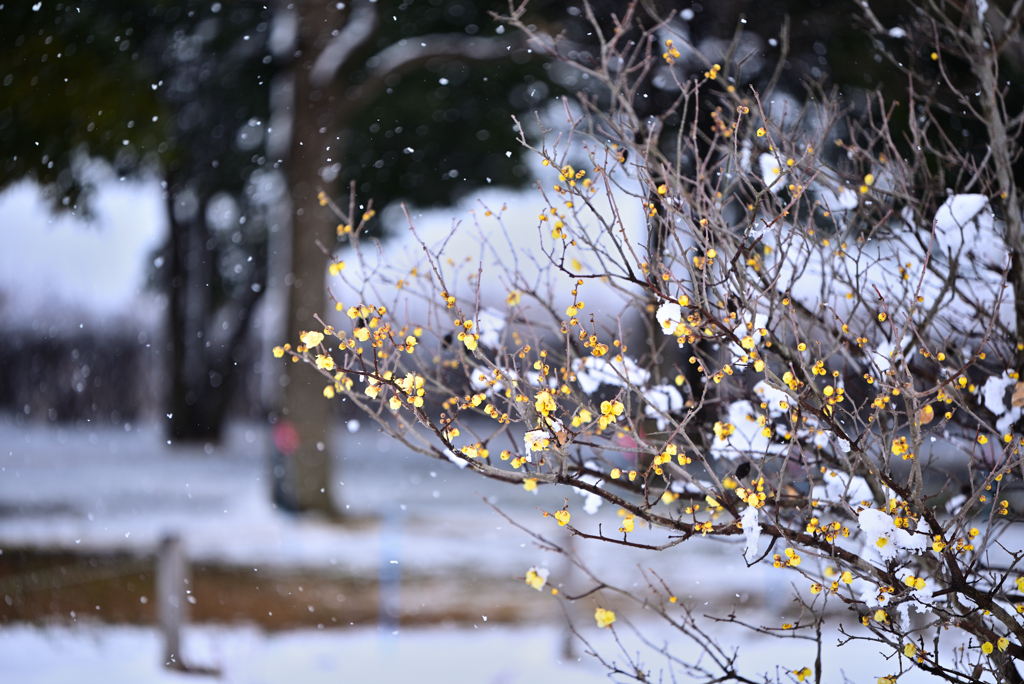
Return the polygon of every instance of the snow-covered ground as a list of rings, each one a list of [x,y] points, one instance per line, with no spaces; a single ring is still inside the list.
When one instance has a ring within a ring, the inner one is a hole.
[[[562,615],[555,598],[534,592],[520,580],[531,565],[548,566],[551,582],[569,594],[594,586],[578,571],[570,572],[560,557],[539,550],[528,536],[492,510],[485,498],[530,529],[564,545],[565,532],[540,511],[560,508],[563,500],[547,489],[535,496],[519,488],[484,481],[467,470],[405,452],[364,423],[357,432],[337,431],[335,493],[352,518],[342,525],[279,512],[270,504],[265,426],[234,424],[223,446],[210,450],[169,445],[153,425],[100,429],[41,426],[16,428],[9,417],[0,418],[0,547],[152,553],[165,533],[180,533],[189,556],[198,562],[337,573],[376,581],[382,568],[397,560],[404,582],[426,577],[466,578],[473,591],[521,592],[525,603],[551,600],[551,609],[526,614],[524,623],[500,624],[480,618],[471,624],[402,627],[396,633],[358,626],[265,633],[250,624],[201,624],[185,630],[185,662],[221,669],[225,681],[251,682],[304,681],[401,682],[414,678],[450,682],[599,681],[604,671],[585,655],[582,663],[564,663]],[[652,568],[696,615],[726,615],[733,607],[753,623],[775,627],[798,616],[790,597],[792,576],[763,563],[746,569],[742,544],[695,539],[663,553],[578,541],[574,547],[589,568],[604,580],[645,594],[640,568]],[[161,668],[160,638],[154,628],[85,622],[39,626],[11,623],[0,626],[0,657],[6,677],[18,682],[170,682],[183,677]],[[618,631],[628,639],[630,619],[638,619],[645,634],[679,652],[692,647],[683,636],[614,595],[585,599],[569,610],[588,638],[595,638],[603,655],[622,660],[608,630],[595,630],[592,611],[602,601],[619,612]],[[736,631],[724,634],[723,644],[740,645],[747,674],[813,665],[813,643],[794,639],[777,640]],[[827,681],[876,679],[894,668],[864,643],[836,651],[838,615],[825,632]],[[589,533],[618,527],[616,511],[605,505],[592,517],[582,512],[583,498],[572,494],[573,523]],[[449,590],[433,594],[411,587],[401,591],[403,603],[459,601]],[[646,664],[657,671],[665,662],[647,651]],[[641,532],[634,540],[659,539],[655,532]],[[402,605],[404,615],[421,609]]]
[[[183,653],[194,665],[219,670],[219,676],[184,674],[162,668],[162,645],[155,629],[120,626],[39,627],[24,625],[0,628],[0,651],[4,680],[29,684],[64,684],[68,682],[124,684],[218,681],[249,684],[343,682],[357,684],[399,684],[413,681],[452,684],[521,684],[556,681],[566,684],[609,681],[604,668],[578,645],[568,658],[563,650],[565,631],[558,625],[505,626],[482,623],[469,627],[432,627],[428,629],[406,629],[395,635],[368,628],[293,631],[268,634],[246,626],[209,626],[189,628],[184,635]],[[814,642],[747,636],[740,647],[739,670],[755,680],[762,674],[785,681],[795,681],[790,672],[814,666]],[[855,642],[843,647],[842,658],[834,658],[832,648],[825,647],[822,682],[870,682],[894,670],[896,664],[883,660],[871,645]],[[622,666],[626,661],[610,630],[588,629],[583,634],[600,654]],[[697,651],[682,638],[669,639],[678,654],[693,659]],[[657,682],[666,661],[655,657],[644,661]],[[626,648],[637,646],[637,639],[627,627],[616,629]],[[916,671],[901,676],[900,682],[925,682],[929,679]],[[620,676],[611,681],[628,681]]]
[[[167,534],[180,535],[190,558],[196,561],[227,564],[334,569],[358,576],[376,576],[382,554],[399,554],[403,572],[430,575],[466,568],[491,576],[522,576],[531,565],[543,565],[551,555],[536,550],[530,537],[514,527],[488,504],[493,504],[516,521],[558,543],[566,542],[564,530],[541,512],[559,510],[565,501],[551,488],[541,487],[538,495],[478,477],[470,471],[406,451],[366,422],[355,433],[341,427],[336,433],[334,495],[341,509],[351,516],[351,525],[279,512],[270,501],[266,426],[233,424],[223,444],[215,448],[170,446],[155,425],[98,428],[42,425],[15,426],[9,416],[0,416],[0,510],[0,547],[152,553]],[[684,568],[688,552],[683,546],[661,554],[596,544],[577,544],[581,557],[614,574],[616,581],[631,581],[637,563],[669,566],[667,577],[678,575],[695,586],[718,575],[721,568],[694,566],[679,574],[670,568]],[[719,559],[729,571],[744,568],[744,585],[759,587],[766,581],[761,570],[745,571],[741,545],[701,540],[702,556]],[[620,525],[615,509],[605,505],[592,517],[582,511],[584,497],[573,495],[569,502],[574,524],[596,534],[599,523],[610,534]],[[645,540],[645,532],[638,530],[636,540]]]

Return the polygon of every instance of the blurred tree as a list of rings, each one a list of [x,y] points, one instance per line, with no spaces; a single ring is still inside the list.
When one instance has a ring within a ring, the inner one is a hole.
[[[342,226],[372,219],[369,205],[357,207],[356,215],[340,221],[318,200],[321,190],[332,196],[351,184],[377,208],[402,198],[424,207],[445,203],[485,183],[517,186],[527,180],[511,117],[547,98],[551,88],[541,80],[544,68],[516,38],[508,39],[487,12],[505,10],[503,3],[438,0],[423,3],[358,1],[345,5],[309,0],[282,9],[280,20],[296,29],[286,52],[292,56],[291,75],[294,94],[289,174],[293,205],[293,231],[288,314],[288,340],[298,339],[301,332],[319,327],[312,315],[325,310],[325,270],[322,249],[348,237]],[[295,428],[283,494],[285,502],[302,509],[330,511],[329,440],[329,404],[318,395],[322,378],[297,364],[287,366],[282,413]]]
[[[6,156],[0,164],[0,188],[23,178],[33,178],[52,198],[56,207],[88,216],[91,178],[88,169],[90,158],[105,159],[123,176],[157,173],[164,178],[171,232],[167,250],[155,260],[159,279],[170,289],[170,433],[177,439],[212,441],[217,440],[252,311],[263,285],[266,260],[267,200],[257,187],[266,158],[261,152],[268,105],[268,81],[273,68],[263,49],[270,15],[261,3],[241,1],[206,5],[122,0],[111,3],[15,3],[0,7],[0,41],[11,48],[0,55],[0,138]]]

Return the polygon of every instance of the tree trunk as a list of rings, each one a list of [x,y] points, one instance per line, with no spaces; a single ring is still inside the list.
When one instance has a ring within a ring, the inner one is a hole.
[[[209,242],[211,238],[205,224],[205,208],[182,182],[168,182],[168,212],[171,229],[170,268],[170,295],[171,395],[169,399],[169,435],[172,440],[196,442],[216,442],[220,439],[224,420],[237,376],[236,363],[244,363],[243,342],[259,292],[251,289],[215,308],[213,289],[216,285],[214,274],[216,254]],[[198,206],[184,206],[194,201]]]
[[[287,341],[296,346],[302,332],[322,328],[313,315],[324,314],[326,305],[325,286],[326,259],[316,241],[326,246],[333,243],[336,220],[317,198],[323,183],[318,171],[331,159],[340,159],[340,149],[331,148],[330,132],[336,130],[332,109],[333,98],[329,87],[313,87],[310,83],[310,71],[317,55],[331,38],[331,30],[339,17],[323,0],[300,2],[296,58],[293,63],[294,101],[292,112],[292,140],[288,165],[292,202],[292,248],[287,311]],[[332,513],[329,430],[331,411],[330,403],[323,395],[324,379],[305,364],[288,363],[281,414],[293,425],[297,437],[294,452],[286,457],[285,466],[288,487],[298,510]]]
[[[168,215],[171,229],[170,264],[170,337],[171,353],[170,437],[175,440],[196,441],[218,441],[220,434],[220,418],[206,408],[210,380],[205,367],[205,321],[209,307],[209,285],[212,273],[212,254],[207,250],[202,221],[202,206],[189,206],[199,199],[181,184],[169,181],[167,196]]]

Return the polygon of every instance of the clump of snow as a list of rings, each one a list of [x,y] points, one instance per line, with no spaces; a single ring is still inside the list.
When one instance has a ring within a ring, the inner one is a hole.
[[[602,358],[590,357],[573,360],[572,369],[583,392],[589,395],[597,391],[602,384],[624,387],[632,386],[643,387],[649,381],[650,375],[649,371],[641,367],[630,357],[622,356],[620,361],[615,358],[608,360]]]
[[[888,30],[888,35],[892,38],[898,38],[896,39],[904,38],[908,35],[903,28],[899,27],[894,27]]]
[[[748,563],[752,563],[757,558],[759,541],[761,528],[757,520],[757,508],[752,506],[748,506],[741,515],[741,520],[745,541],[744,557]]]
[[[598,495],[586,490],[575,487],[572,487],[575,493],[585,497],[583,509],[586,513],[593,515],[603,503],[603,499]],[[600,487],[603,482],[603,479],[590,475],[582,475],[578,479],[588,484]],[[600,467],[595,461],[589,461],[585,463],[585,467],[597,471]]]
[[[988,208],[989,200],[983,195],[969,194],[950,196],[936,213],[935,220],[936,240],[944,254],[950,253],[954,256],[972,256],[984,266],[994,268],[997,273],[1002,270],[1008,255],[1005,243],[995,231],[993,213]]]
[[[819,191],[819,201],[834,214],[851,210],[856,209],[859,205],[860,200],[858,194],[850,188],[844,186],[839,188],[838,192],[828,187],[821,188]]]
[[[490,394],[503,392],[507,387],[506,380],[514,385],[519,379],[518,373],[513,369],[500,367],[496,370],[480,367],[472,371],[470,375],[470,382],[473,389],[478,392],[482,391]]]
[[[672,334],[676,328],[683,320],[683,316],[681,306],[677,303],[663,303],[658,309],[656,313],[656,319],[665,334]]]
[[[447,449],[446,448],[444,452],[447,459],[453,463],[461,469],[464,469],[468,464],[468,460],[452,451]]]
[[[675,411],[681,411],[684,405],[682,394],[672,385],[665,384],[652,387],[644,393],[644,399],[648,402],[645,406],[645,416],[656,419],[658,430],[665,430],[668,423],[665,414]]]
[[[963,505],[969,498],[963,494],[959,494],[953,497],[952,497],[946,502],[945,507],[946,512],[951,515],[957,515]]]
[[[780,180],[784,174],[782,172],[778,161],[772,154],[764,153],[759,156],[759,164],[765,186],[771,186],[773,192],[779,192],[785,185],[784,179]],[[777,179],[780,182],[776,183]]]
[[[546,430],[533,430],[525,433],[524,438],[524,442],[527,452],[536,451],[546,447],[541,446],[545,440],[550,441],[552,435]]]
[[[546,583],[550,574],[550,570],[546,568],[542,568],[538,566],[533,566],[527,571],[526,580],[530,586],[538,591],[541,591]]]
[[[988,203],[988,199],[985,195],[977,194],[963,194],[950,196],[937,211],[935,217],[936,231],[940,233],[953,232],[963,228],[981,212]]]
[[[727,416],[727,421],[737,428],[732,434],[722,440],[716,436],[712,444],[711,453],[713,457],[723,457],[731,459],[744,454],[756,458],[768,453],[780,453],[787,448],[785,445],[772,443],[770,439],[762,434],[762,427],[757,424],[757,415],[751,403],[746,400],[740,400],[729,405]]]
[[[897,360],[898,351],[906,348],[911,339],[910,336],[904,336],[898,349],[893,341],[885,340],[881,342],[871,356],[871,360],[882,374],[889,370]],[[913,354],[910,352],[908,356]]]
[[[1017,380],[1009,376],[1009,371],[1004,371],[1002,376],[991,376],[982,387],[980,391],[983,397],[985,407],[999,418],[996,423],[996,428],[999,433],[1008,433],[1024,412],[1024,407],[1011,405],[1008,409],[1005,402],[1005,394],[1007,389],[1015,386]]]
[[[824,484],[813,486],[811,499],[833,502],[846,501],[853,505],[872,500],[873,495],[865,479],[859,476],[850,477],[844,473],[839,473],[832,471],[826,471],[823,476]]]
[[[776,416],[781,414],[787,410],[784,406],[788,407],[792,401],[791,397],[785,392],[769,385],[763,380],[757,383],[753,389],[754,393],[766,404],[771,415]]]
[[[479,311],[477,319],[477,332],[480,336],[479,342],[484,345],[492,349],[496,349],[500,347],[500,334],[504,330],[506,323],[506,319],[504,314],[494,309],[486,308]]]
[[[981,390],[986,408],[997,416],[1003,415],[1007,410],[1004,401],[1004,396],[1007,388],[1015,384],[1016,380],[1010,377],[1008,371],[1004,371],[1002,376],[995,376],[989,377]]]
[[[901,528],[896,527],[892,518],[885,512],[870,508],[862,511],[858,516],[859,526],[866,536],[866,544],[875,550],[883,561],[895,559],[900,549],[920,554],[926,550],[927,535],[921,534],[913,534]]]

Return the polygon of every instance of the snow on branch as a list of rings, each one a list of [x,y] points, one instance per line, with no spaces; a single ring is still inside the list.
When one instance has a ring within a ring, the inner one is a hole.
[[[505,58],[519,45],[519,41],[513,38],[482,38],[446,33],[444,34],[430,34],[400,41],[382,50],[367,61],[367,65],[371,70],[370,78],[381,78],[404,69],[412,65],[434,57],[459,57],[476,61],[484,61]]]
[[[378,20],[377,9],[369,2],[364,0],[354,3],[348,23],[330,42],[316,59],[310,73],[310,81],[313,85],[321,86],[332,80],[354,51],[371,37],[377,26]]]

